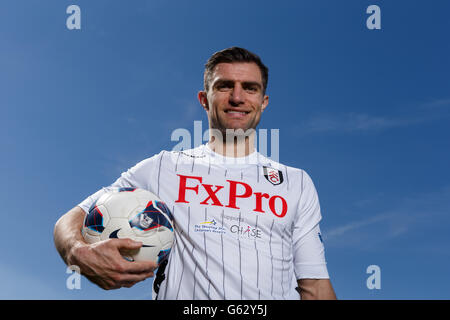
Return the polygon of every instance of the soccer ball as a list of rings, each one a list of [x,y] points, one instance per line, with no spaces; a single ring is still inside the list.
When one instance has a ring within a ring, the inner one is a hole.
[[[101,196],[91,207],[85,217],[82,229],[82,234],[87,243],[93,243],[111,238],[130,238],[143,243],[142,247],[128,255],[123,257],[130,261],[142,261],[147,260],[156,261],[160,263],[166,259],[170,251],[174,239],[173,230],[173,219],[172,214],[166,204],[155,195],[147,190],[136,188],[115,188]]]

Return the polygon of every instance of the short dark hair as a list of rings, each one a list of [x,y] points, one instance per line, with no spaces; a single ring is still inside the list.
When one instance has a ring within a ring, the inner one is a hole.
[[[243,48],[237,47],[236,46],[224,49],[215,53],[210,57],[205,65],[204,76],[204,87],[205,91],[209,91],[209,86],[211,79],[212,74],[216,65],[220,63],[249,62],[256,63],[259,68],[261,72],[263,85],[263,95],[265,92],[267,87],[268,79],[268,69],[262,62],[259,56]]]

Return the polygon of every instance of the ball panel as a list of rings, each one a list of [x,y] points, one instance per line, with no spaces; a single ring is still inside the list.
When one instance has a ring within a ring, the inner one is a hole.
[[[135,240],[135,236],[131,230],[129,226],[128,221],[126,218],[119,218],[115,217],[117,218],[112,218],[110,222],[105,227],[105,228],[100,237],[103,240],[116,238],[120,239],[129,238]]]
[[[172,231],[168,229],[160,229],[158,233],[158,237],[160,241],[162,249],[167,249],[171,247],[172,245],[174,236],[173,235],[173,231]]]
[[[145,207],[149,201],[159,200],[157,196],[150,192],[146,190],[142,189],[136,189],[134,193],[136,197],[141,205],[141,206]]]
[[[83,228],[82,230],[82,234],[84,238],[87,243],[92,244],[101,241],[100,236],[101,235],[93,235],[86,231],[90,230],[86,228]]]
[[[108,211],[101,203],[97,202],[97,204],[91,207],[90,211],[86,215],[84,221],[83,227],[86,228],[86,233],[93,236],[100,235],[103,231],[105,226],[109,221],[109,216]]]
[[[118,187],[118,192],[133,192],[137,189],[136,188],[130,187],[120,187],[119,189]]]
[[[133,193],[129,192],[122,192],[118,193],[114,193],[103,202],[104,206],[105,206],[109,209],[109,213],[111,218],[118,217],[127,217],[130,213],[135,211],[139,207],[139,203]]]
[[[146,235],[140,236],[136,236],[136,241],[142,241],[143,245],[138,252],[134,257],[136,261],[157,261],[157,256],[161,249],[161,244],[158,237],[155,235],[158,233],[152,231],[152,233],[150,236]]]
[[[168,219],[172,224],[173,218],[172,214],[167,205],[163,202],[159,200],[160,201],[155,201],[157,206],[159,210],[167,216]]]

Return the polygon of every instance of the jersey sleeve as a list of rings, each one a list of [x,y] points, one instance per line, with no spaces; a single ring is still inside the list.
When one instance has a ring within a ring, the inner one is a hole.
[[[145,159],[121,174],[121,176],[113,183],[109,186],[102,188],[82,201],[78,206],[83,209],[86,214],[91,207],[102,195],[115,188],[129,187],[145,189],[153,193],[156,193],[155,186],[156,185],[157,173],[163,151],[162,152],[150,158]]]
[[[293,246],[294,266],[295,274],[297,279],[328,279],[329,277],[326,265],[324,250],[319,224],[322,217],[321,214],[319,201],[316,189],[310,177],[305,171],[301,170],[301,192],[296,219],[293,224]]]

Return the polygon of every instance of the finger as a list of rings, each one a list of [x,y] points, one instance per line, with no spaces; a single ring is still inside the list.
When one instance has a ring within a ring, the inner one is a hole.
[[[116,275],[113,279],[117,285],[122,286],[126,286],[126,284],[139,282],[151,277],[155,274],[151,272],[147,273],[135,274],[124,274]]]
[[[109,278],[92,277],[88,277],[89,280],[96,284],[100,287],[106,290],[111,290],[118,289],[122,287],[130,287],[137,283],[145,280],[148,278],[154,277],[154,273],[150,272],[138,274],[128,274],[120,272],[115,272],[114,274],[110,274]]]
[[[110,239],[110,243],[120,250],[134,250],[138,249],[142,247],[142,242],[138,241],[135,241],[131,239],[125,238],[127,239]]]
[[[118,249],[115,256],[117,259],[116,261],[120,264],[120,268],[122,273],[132,273],[136,274],[148,272],[153,272],[158,266],[157,261],[133,261],[131,262],[123,258],[123,254],[130,253],[137,250],[142,247],[142,242],[131,240],[133,239],[110,239],[112,245]],[[120,263],[119,260],[119,255],[120,257]]]
[[[135,274],[148,273],[152,272],[156,269],[158,268],[158,264],[154,261],[135,261],[131,262],[124,260],[123,264],[124,270],[125,272]]]

